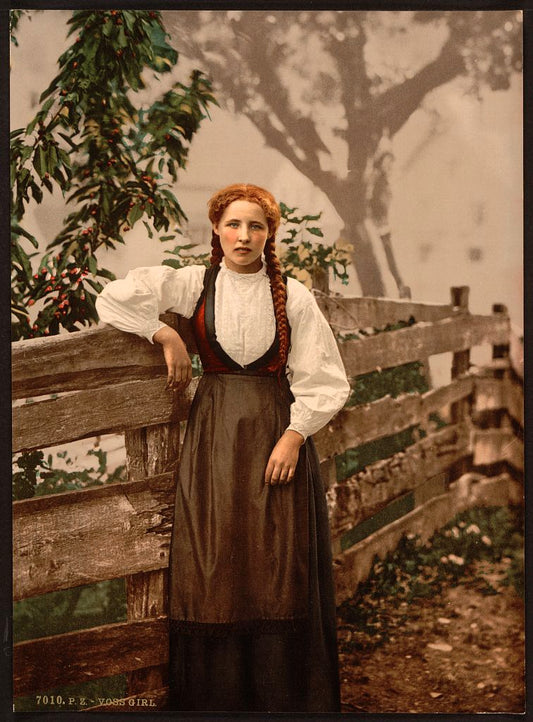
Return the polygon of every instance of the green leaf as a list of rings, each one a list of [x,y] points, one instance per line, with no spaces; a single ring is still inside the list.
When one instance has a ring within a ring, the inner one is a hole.
[[[31,190],[33,198],[34,198],[37,203],[41,203],[43,197],[43,193],[41,189],[36,183],[32,182],[30,185]]]
[[[36,238],[31,234],[19,225],[15,223],[11,225],[11,232],[17,235],[23,236],[30,241],[35,248],[38,248],[38,242]]]
[[[66,134],[62,132],[58,132],[59,136],[65,140],[70,146],[73,150],[77,150],[78,149],[78,145]],[[64,151],[60,151],[60,153],[64,153]],[[67,157],[68,159],[68,154]]]
[[[42,145],[39,145],[34,155],[33,160],[33,165],[36,171],[41,179],[43,178],[46,172],[48,172],[47,167],[47,162],[46,153]]]
[[[153,233],[150,226],[147,221],[143,221],[143,223],[147,230],[149,238],[152,239],[153,237]]]
[[[316,227],[307,227],[306,230],[313,235],[320,237],[323,237],[323,233],[321,229]]]
[[[110,280],[115,280],[116,278],[115,274],[108,270],[109,269],[99,268],[98,271],[98,276],[106,278]]]
[[[137,203],[130,210],[127,217],[128,224],[132,227],[136,222],[138,220],[142,217],[143,211],[141,208],[141,204]]]
[[[31,135],[38,121],[38,117],[34,117],[26,127],[25,131],[26,135]]]
[[[98,267],[95,259],[94,256],[90,255],[87,261],[89,269],[93,276],[97,275]]]

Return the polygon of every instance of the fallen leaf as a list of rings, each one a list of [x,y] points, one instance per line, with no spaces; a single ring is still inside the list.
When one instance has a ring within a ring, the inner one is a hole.
[[[439,698],[443,696],[443,693],[437,692],[431,692],[430,695],[433,699],[435,699]]]

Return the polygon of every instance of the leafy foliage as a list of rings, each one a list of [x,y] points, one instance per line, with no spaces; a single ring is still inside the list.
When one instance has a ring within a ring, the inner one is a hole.
[[[61,327],[71,331],[97,320],[94,301],[102,286],[101,280],[114,278],[111,272],[99,266],[97,255],[98,248],[112,249],[124,241],[123,234],[142,219],[150,236],[184,220],[185,215],[171,188],[179,169],[186,166],[189,145],[214,100],[208,80],[198,71],[192,71],[188,85],[178,82],[148,107],[136,107],[131,95],[145,87],[148,70],[155,76],[170,71],[178,61],[178,54],[170,45],[158,11],[100,11],[78,10],[71,15],[69,34],[76,38],[59,59],[59,72],[40,97],[41,107],[27,127],[12,131],[10,153],[12,221],[11,227],[13,339],[58,333]],[[39,241],[20,225],[29,202],[42,203],[45,191],[51,193],[57,188],[74,208],[67,216],[59,233],[48,245],[46,254],[39,258]],[[32,324],[28,309],[36,303],[38,311]]]
[[[310,237],[323,238],[323,231],[315,224],[322,217],[322,212],[315,215],[295,215],[299,208],[290,208],[282,202],[280,204],[282,224],[286,236],[280,239],[280,243],[285,244],[286,248],[281,253],[283,265],[288,273],[298,275],[298,271],[304,271],[306,275],[312,279],[318,270],[327,271],[331,269],[335,278],[339,279],[344,284],[348,284],[349,276],[347,268],[350,261],[349,251],[352,247],[339,248],[335,245],[325,245]]]
[[[192,265],[202,265],[209,266],[209,261],[210,255],[208,252],[194,253],[189,252],[200,244],[190,243],[183,245],[177,245],[174,249],[165,251],[173,256],[171,259],[165,259],[162,264],[176,269]]]
[[[118,622],[126,619],[125,579],[114,579],[91,584],[53,592],[19,601],[14,604],[13,611],[14,641],[19,642],[24,640],[53,635],[85,628]]]
[[[388,610],[392,605],[396,608],[417,598],[431,597],[441,592],[445,584],[457,584],[466,579],[483,594],[498,594],[498,584],[505,586],[512,584],[520,595],[524,594],[523,548],[523,516],[521,508],[494,507],[479,507],[462,512],[436,533],[425,543],[416,535],[403,536],[395,550],[382,559],[375,557],[372,571],[367,580],[359,585],[353,598],[343,603],[339,609],[340,619],[355,626],[355,637],[348,643],[351,649],[371,649],[387,641],[392,630]],[[490,576],[491,566],[499,562],[505,562],[506,574],[496,585]]]
[[[17,500],[50,494],[76,490],[118,481],[124,481],[126,468],[123,464],[111,472],[107,470],[107,452],[99,448],[88,450],[87,456],[96,457],[98,465],[86,468],[68,471],[64,469],[54,468],[52,454],[48,454],[45,460],[43,451],[22,452],[14,461],[14,465],[19,467],[20,471],[13,472],[12,500]],[[57,453],[58,457],[64,459],[66,465],[74,467],[74,461],[64,451]]]
[[[14,46],[18,46],[18,41],[16,35],[18,28],[19,23],[22,17],[26,14],[31,20],[31,14],[26,10],[10,10],[9,19],[9,23],[10,41]]]

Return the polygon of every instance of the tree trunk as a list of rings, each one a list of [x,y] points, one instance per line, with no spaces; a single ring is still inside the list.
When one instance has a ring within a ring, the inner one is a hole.
[[[342,234],[343,238],[353,246],[352,260],[361,289],[362,296],[381,297],[385,295],[385,288],[382,276],[374,250],[372,245],[372,241],[363,222],[351,222],[344,218],[345,224]]]

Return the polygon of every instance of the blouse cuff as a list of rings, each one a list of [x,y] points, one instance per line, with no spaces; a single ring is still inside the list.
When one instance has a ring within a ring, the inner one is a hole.
[[[290,430],[294,431],[298,433],[303,437],[304,441],[304,443],[308,436],[308,435],[304,429],[299,425],[294,423],[291,423],[287,428],[286,430]]]
[[[155,343],[153,337],[159,330],[167,325],[163,322],[158,320],[156,324],[153,324],[149,326],[143,331],[143,335],[153,344]]]

